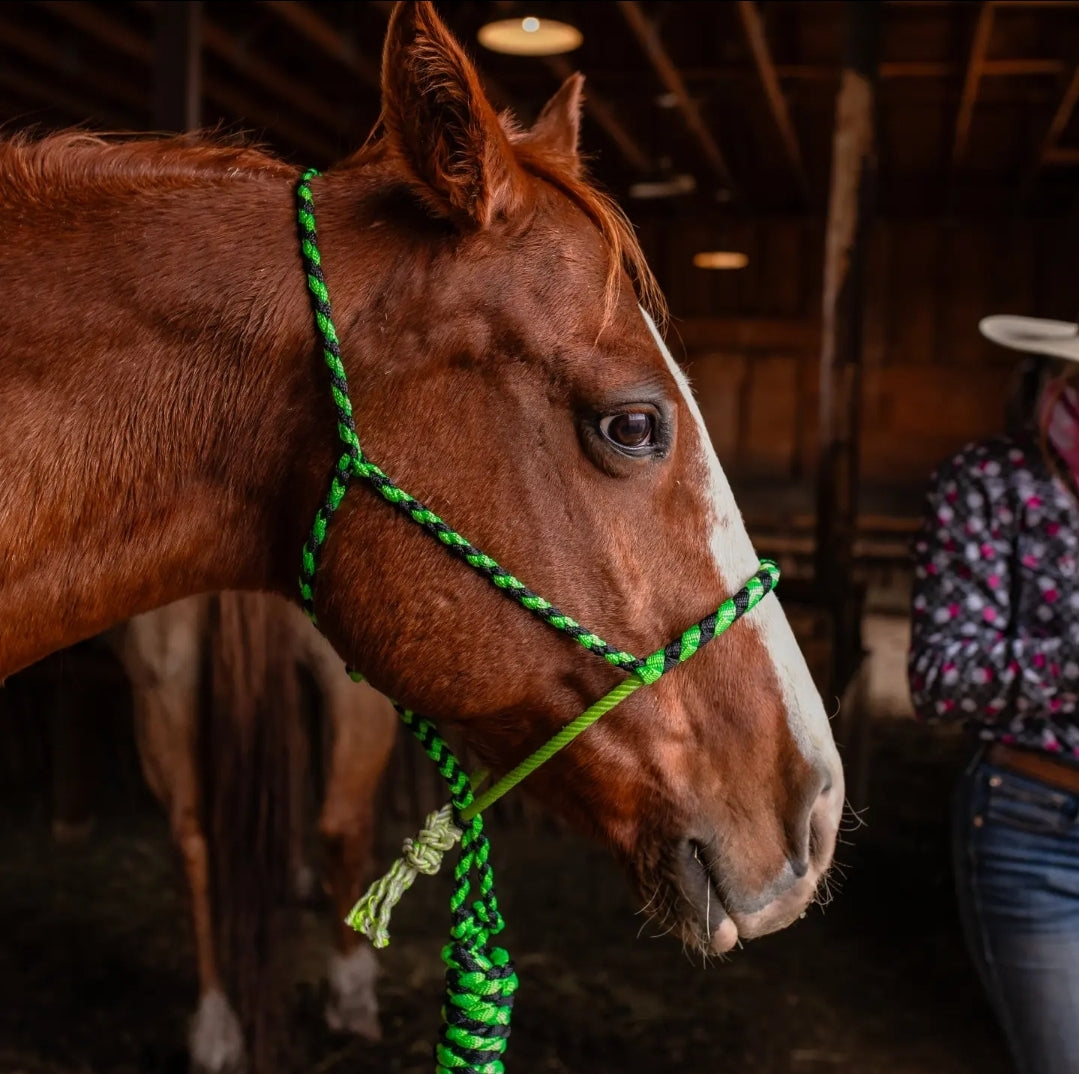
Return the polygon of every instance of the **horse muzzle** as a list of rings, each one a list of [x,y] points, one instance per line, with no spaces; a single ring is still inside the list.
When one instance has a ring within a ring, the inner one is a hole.
[[[738,870],[712,849],[721,842],[716,836],[708,840],[685,839],[678,846],[672,880],[678,895],[679,931],[686,942],[699,949],[723,955],[740,941],[757,938],[787,927],[802,916],[814,900],[832,862],[844,800],[842,773],[828,779],[807,812],[804,837],[795,840],[780,868],[763,890],[749,891],[736,881]]]

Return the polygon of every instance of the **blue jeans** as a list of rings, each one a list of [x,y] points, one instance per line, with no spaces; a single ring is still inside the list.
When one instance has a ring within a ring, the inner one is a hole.
[[[959,782],[953,808],[953,850],[959,906],[967,943],[1020,1074],[1079,1074],[1079,796],[986,763],[980,750]]]

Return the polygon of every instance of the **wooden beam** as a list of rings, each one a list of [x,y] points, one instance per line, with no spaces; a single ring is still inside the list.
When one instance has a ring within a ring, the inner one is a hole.
[[[337,125],[332,118],[334,110],[330,104],[308,88],[307,84],[288,75],[283,68],[268,63],[239,43],[232,34],[205,18],[202,25],[202,41],[206,50],[223,60],[265,91],[290,103],[318,122],[328,131],[337,130]],[[170,0],[134,0],[135,6],[146,11],[153,11],[162,3]]]
[[[994,0],[994,7],[1005,9],[1009,8],[1016,9],[1022,8],[1027,9],[1074,9],[1079,7],[1079,0]]]
[[[915,79],[945,80],[957,78],[966,70],[951,61],[927,60],[896,60],[881,62],[878,77],[883,81]],[[986,58],[982,68],[982,77],[1058,77],[1069,66],[1056,58]],[[757,76],[756,69],[741,65],[724,64],[720,66],[706,66],[682,67],[682,74],[688,85],[744,81]],[[838,82],[841,72],[840,66],[827,64],[795,63],[774,65],[779,81],[816,82]],[[620,76],[614,72],[606,72],[605,79],[612,82]],[[628,74],[623,77],[628,80],[634,76]]]
[[[802,354],[809,352],[819,345],[821,336],[820,322],[815,319],[788,317],[691,317],[673,319],[672,326],[674,337],[680,341],[688,356],[696,360],[709,353],[744,353],[757,351]]]
[[[151,65],[153,58],[153,48],[151,42],[132,31],[125,24],[109,15],[96,5],[70,0],[39,0],[39,6],[91,36],[98,41],[117,52]]]
[[[1042,143],[1034,169],[1035,173],[1048,163],[1058,146],[1059,141],[1071,118],[1079,99],[1079,64],[1077,64],[1050,123]]]
[[[1024,58],[1009,59],[1003,58],[983,61],[982,77],[1057,77],[1065,70],[1065,65],[1062,61],[1054,59]]]
[[[737,193],[737,188],[720,147],[705,121],[678,68],[668,54],[653,24],[645,14],[638,0],[618,0],[618,5],[625,19],[664,87],[675,99],[687,126],[695,138],[704,156],[715,173],[732,193]]]
[[[340,154],[336,143],[312,130],[309,125],[300,120],[288,118],[272,105],[218,80],[207,79],[205,85],[206,96],[231,116],[250,122],[269,134],[280,136],[289,146],[314,156],[314,163],[325,166],[335,161]]]
[[[758,6],[753,0],[739,0],[737,8],[758,75],[775,123],[779,131],[789,163],[797,179],[803,200],[807,205],[810,201],[809,185],[797,135],[792,124],[786,100],[780,85]]]
[[[336,147],[310,130],[308,126],[282,116],[279,111],[217,79],[206,76],[203,82],[204,95],[233,117],[250,121],[269,133],[278,135],[295,148],[314,155],[326,164],[336,156]],[[153,49],[150,43],[128,29],[124,24],[95,5],[57,0],[41,0],[41,6],[85,32],[93,38],[121,53],[152,66]]]
[[[815,579],[820,599],[831,609],[833,626],[833,692],[840,695],[861,658],[860,613],[850,579],[857,525],[863,320],[868,237],[874,200],[876,148],[876,104],[881,12],[878,4],[850,0],[845,4],[847,41],[843,75],[837,101],[832,153],[831,186],[825,238],[819,381],[819,453]]]
[[[951,162],[953,169],[958,168],[966,149],[980,81],[982,76],[989,42],[992,33],[994,8],[991,2],[982,2],[979,10],[965,72],[963,85],[956,119]]]
[[[293,0],[261,0],[269,8],[292,29],[319,47],[323,51],[354,73],[369,86],[378,90],[381,85],[379,67],[361,53],[330,23],[306,4]]]
[[[99,64],[85,67],[77,72],[79,81],[94,93],[98,92],[112,101],[121,103],[135,115],[149,115],[149,103],[144,89],[124,79],[119,78]],[[0,39],[14,51],[28,58],[47,70],[54,69],[57,59],[57,43],[55,38],[41,34],[9,19],[1,13],[9,9],[0,7]],[[85,105],[76,113],[85,116]]]
[[[210,21],[205,21],[203,28],[203,40],[207,50],[223,60],[263,90],[285,100],[328,129],[337,129],[333,117],[334,108],[319,95],[311,90],[305,82],[289,76],[284,68],[271,65],[240,45],[232,35]]]
[[[1045,159],[1045,166],[1049,167],[1054,166],[1074,166],[1079,165],[1079,147],[1054,147],[1048,154]]]
[[[118,112],[108,105],[102,106],[87,100],[83,94],[71,94],[56,87],[52,80],[43,81],[14,69],[10,63],[0,64],[0,85],[16,92],[26,98],[39,102],[44,106],[53,106],[70,117],[74,121],[83,122],[90,120],[101,122],[115,129],[125,129],[132,126],[132,114]]]
[[[624,126],[611,107],[596,90],[586,84],[584,95],[584,110],[607,135],[616,146],[629,166],[644,174],[651,172],[653,167],[648,155]],[[574,67],[563,55],[545,57],[545,66],[562,82],[576,71]]]
[[[154,126],[163,131],[191,131],[201,127],[202,79],[202,0],[188,0],[184,3],[159,3],[155,10],[154,81]]]

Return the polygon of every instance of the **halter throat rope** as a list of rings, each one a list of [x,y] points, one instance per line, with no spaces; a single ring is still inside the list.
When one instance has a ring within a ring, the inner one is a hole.
[[[417,840],[406,840],[403,857],[360,901],[346,919],[379,947],[388,943],[388,912],[420,872],[435,873],[442,854],[460,837],[461,853],[455,867],[450,944],[442,950],[447,967],[443,1028],[436,1050],[437,1074],[502,1074],[511,1007],[518,982],[507,952],[490,941],[505,927],[497,903],[481,813],[636,690],[683,663],[758,604],[778,584],[779,568],[768,559],[739,592],[667,645],[643,659],[612,646],[527,587],[394,482],[364,455],[357,432],[318,244],[311,180],[320,173],[312,168],[303,175],[296,188],[301,252],[324,361],[328,369],[342,451],[302,552],[300,579],[301,603],[311,620],[317,623],[314,604],[315,577],[330,523],[354,477],[366,481],[375,491],[519,605],[629,676],[476,799],[472,782],[430,720],[394,703],[402,718],[444,777],[450,790],[450,805],[429,817]],[[474,879],[478,897],[470,901]]]

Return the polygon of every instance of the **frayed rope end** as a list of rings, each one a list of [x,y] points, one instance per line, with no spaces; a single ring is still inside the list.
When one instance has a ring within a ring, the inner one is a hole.
[[[420,873],[431,876],[438,872],[444,853],[452,848],[461,838],[461,831],[454,825],[452,807],[448,804],[428,815],[422,828],[415,838],[405,839],[402,848],[402,855],[384,876],[373,883],[344,919],[348,925],[368,938],[375,948],[383,948],[389,944],[388,924],[393,909]]]

